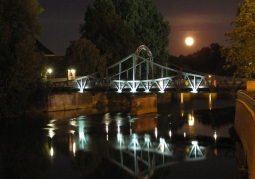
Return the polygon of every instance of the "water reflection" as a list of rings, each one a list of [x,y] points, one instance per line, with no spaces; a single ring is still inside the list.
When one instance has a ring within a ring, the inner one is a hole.
[[[77,157],[76,153],[82,151],[92,153],[96,152],[99,156],[106,157],[130,174],[134,176],[142,176],[150,174],[157,168],[174,164],[180,161],[199,160],[209,157],[219,155],[218,148],[214,145],[217,139],[217,135],[216,131],[211,133],[211,137],[204,139],[197,137],[196,130],[192,129],[197,125],[193,112],[186,115],[187,125],[189,130],[188,134],[184,131],[182,139],[179,135],[178,130],[174,132],[170,129],[171,125],[168,126],[168,137],[164,137],[164,129],[157,125],[158,121],[165,120],[163,115],[154,114],[138,116],[132,123],[129,122],[129,118],[122,117],[122,126],[128,126],[129,130],[124,127],[122,131],[118,123],[108,121],[107,123],[103,122],[103,124],[100,133],[106,136],[102,138],[107,142],[103,143],[98,135],[94,136],[94,132],[86,132],[86,121],[89,120],[90,128],[96,127],[100,128],[100,123],[96,122],[94,123],[90,120],[100,120],[101,116],[92,116],[72,118],[65,122],[72,127],[76,127],[77,129],[65,131],[71,134],[68,138],[71,151],[74,157]],[[46,129],[50,131],[48,135],[53,141],[57,135],[51,135],[53,129]],[[50,152],[50,156],[54,158],[54,149],[51,144]],[[147,125],[145,121],[145,116],[149,118],[147,119],[153,124]],[[121,114],[116,114],[113,119],[120,119]],[[101,150],[106,148],[107,145],[110,148],[106,152]],[[133,129],[139,133],[130,133],[128,132]],[[54,127],[55,134],[58,134],[58,129]],[[182,120],[182,126],[184,126],[186,122]],[[57,125],[47,125],[52,127]],[[114,125],[118,128],[114,130]],[[133,162],[129,162],[132,157]],[[102,116],[103,120],[104,121],[105,116]],[[199,145],[199,143],[203,143],[204,145]],[[115,122],[119,120],[111,120]],[[48,124],[52,124],[51,120]],[[140,129],[144,126],[143,130]],[[170,121],[174,123],[170,118]],[[56,123],[59,120],[55,120]],[[67,127],[68,130],[71,127]]]
[[[103,113],[71,112],[70,111],[53,113],[49,113],[47,123],[39,128],[44,130],[41,133],[33,131],[27,135],[23,131],[9,136],[10,132],[6,133],[6,138],[3,146],[0,152],[0,157],[9,150],[18,158],[27,161],[24,157],[17,144],[24,145],[20,141],[28,141],[21,151],[29,148],[29,153],[37,156],[36,158],[41,162],[39,166],[36,171],[44,178],[125,178],[160,176],[164,167],[168,171],[173,171],[174,166],[183,165],[191,162],[205,161],[216,158],[234,158],[234,149],[228,134],[228,130],[233,124],[233,113],[235,101],[231,98],[227,99],[224,95],[216,95],[212,93],[200,94],[195,94],[177,93],[170,104],[158,106],[158,114],[154,113],[140,116],[132,116],[127,112],[108,112]],[[0,167],[7,160],[0,158]],[[31,140],[27,140],[27,136],[33,136]],[[164,175],[173,178],[171,173]],[[8,166],[15,168],[9,161]],[[32,178],[36,178],[37,174],[33,174]],[[37,147],[30,148],[31,144]],[[230,174],[232,179],[236,177]],[[216,169],[211,169],[216,173]],[[19,127],[15,130],[20,131]]]

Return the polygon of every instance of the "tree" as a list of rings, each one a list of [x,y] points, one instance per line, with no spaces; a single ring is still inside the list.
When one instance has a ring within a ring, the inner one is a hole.
[[[230,76],[233,74],[231,70],[233,69],[227,69],[229,70],[224,69],[224,66],[226,62],[226,58],[225,57],[221,55],[221,50],[223,47],[217,43],[213,43],[208,47],[204,47],[202,48],[198,51],[192,54],[186,56],[182,56],[178,57],[176,61],[181,62],[189,67],[193,70],[200,72],[213,74],[215,75],[219,75]]]
[[[121,1],[117,0],[113,0],[115,5],[117,14],[119,14],[124,21],[128,23],[129,26],[133,28],[135,33],[135,37],[139,39],[141,43],[149,47],[153,54],[153,56],[163,57],[166,58],[168,53],[167,54],[168,40],[168,36],[170,32],[170,27],[168,21],[164,21],[163,15],[157,11],[156,5],[154,4],[152,0],[145,0],[141,1],[131,0],[127,0]]]
[[[40,83],[42,78],[41,76],[43,69],[44,57],[37,49],[35,46],[35,36],[41,33],[41,27],[38,20],[38,15],[44,10],[38,6],[37,0],[0,0],[0,51],[0,115],[15,115],[20,113],[28,107],[31,102],[30,100],[32,95],[38,90],[38,83]]]
[[[134,35],[133,29],[127,26],[124,22],[115,12],[115,8],[111,0],[96,0],[94,4],[94,8],[88,7],[87,11],[85,14],[85,24],[81,25],[80,30],[82,38],[86,38],[95,44],[100,51],[100,55],[108,57],[107,61],[107,65],[115,63],[123,58],[128,55],[134,52],[134,50],[139,43],[138,42]]]
[[[227,68],[232,67],[237,67],[234,76],[251,78],[251,76],[254,72],[255,60],[255,0],[244,0],[244,2],[238,6],[237,19],[231,24],[235,26],[232,31],[225,34],[226,40],[230,42],[230,47],[223,49],[223,53],[226,57],[227,64]]]
[[[80,26],[80,30],[82,37],[85,37],[93,42],[100,50],[101,54],[110,53],[113,57],[107,61],[108,65],[118,61],[134,52],[139,45],[145,45],[149,47],[153,53],[154,56],[167,56],[168,36],[170,31],[170,27],[168,23],[163,21],[163,15],[157,11],[155,4],[150,0],[139,1],[131,0],[125,0],[121,1],[117,0],[96,0],[93,7],[89,6],[88,7],[84,17],[85,23]]]
[[[103,70],[105,68],[106,64],[105,56],[100,56],[100,52],[96,47],[91,41],[84,38],[81,38],[77,40],[72,42],[71,43],[71,44],[67,51],[67,56],[69,59],[69,63],[77,69],[77,74],[80,75],[86,75],[91,74],[95,72]]]

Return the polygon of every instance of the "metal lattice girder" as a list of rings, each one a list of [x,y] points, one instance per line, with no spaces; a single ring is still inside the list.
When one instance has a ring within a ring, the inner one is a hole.
[[[153,84],[150,80],[145,80],[147,81],[143,81],[142,80],[141,85],[145,90],[146,91],[148,91],[152,88]]]
[[[81,92],[83,91],[83,88],[84,90],[87,83],[87,78],[80,78],[75,80],[77,84],[77,85]]]
[[[199,87],[204,79],[204,76],[191,74],[190,73],[186,73],[185,75],[185,79],[186,79],[188,80],[193,92],[196,92]]]
[[[165,91],[165,90],[168,85],[171,79],[172,80],[171,78],[161,78],[163,79],[156,80],[156,83],[158,87],[160,90],[161,91]]]
[[[95,76],[93,73],[92,75],[82,76],[84,77],[77,78],[74,80],[74,84],[75,82],[77,86],[80,91],[80,92],[84,92],[83,91],[86,87],[91,88],[96,81],[96,78],[93,76]]]
[[[123,81],[119,80],[114,80],[112,83],[114,87],[116,87],[118,91],[122,91],[123,89],[126,85],[126,81],[122,80]]]
[[[139,86],[140,86],[141,82],[142,81],[127,81],[127,85],[131,88],[132,91],[136,91]]]

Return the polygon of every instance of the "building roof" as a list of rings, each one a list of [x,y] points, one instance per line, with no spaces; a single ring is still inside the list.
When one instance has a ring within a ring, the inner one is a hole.
[[[53,52],[43,45],[40,41],[36,39],[36,42],[35,43],[39,50],[44,52],[45,56],[56,56]]]

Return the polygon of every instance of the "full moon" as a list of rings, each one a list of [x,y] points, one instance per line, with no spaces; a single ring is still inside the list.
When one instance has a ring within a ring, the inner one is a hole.
[[[194,41],[192,37],[187,37],[185,40],[186,45],[190,46],[193,45]]]

